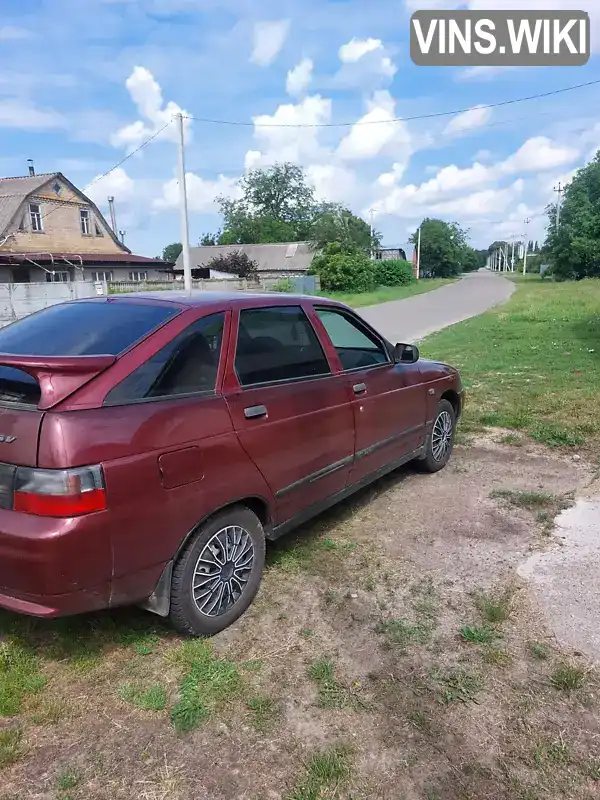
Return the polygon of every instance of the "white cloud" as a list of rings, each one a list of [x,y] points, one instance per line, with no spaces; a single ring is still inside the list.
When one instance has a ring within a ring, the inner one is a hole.
[[[389,188],[399,183],[405,173],[407,164],[405,163],[394,162],[391,171],[382,174],[378,177],[377,182],[378,186],[385,188]]]
[[[305,164],[320,160],[323,150],[318,142],[319,127],[284,127],[300,125],[314,126],[329,122],[331,118],[331,100],[317,95],[306,96],[299,104],[283,104],[278,107],[273,115],[260,115],[253,118],[255,128],[254,137],[261,147],[260,151],[252,150],[247,153],[245,161],[247,167],[272,164],[277,161],[290,161],[301,164]]]
[[[369,38],[365,39],[359,39],[355,37],[349,42],[339,47],[339,57],[342,62],[347,63],[355,63],[368,53],[383,47],[382,43],[380,39]]]
[[[151,72],[146,67],[136,66],[126,82],[126,87],[142,118],[120,128],[110,138],[111,144],[116,147],[125,147],[128,151],[132,151],[150,137],[155,134],[169,122],[172,123],[160,134],[161,138],[177,141],[178,133],[176,125],[172,121],[175,114],[182,113],[185,117],[188,113],[174,102],[170,100],[165,106],[161,88]],[[187,138],[190,131],[190,119],[184,119],[184,130]]]
[[[357,177],[354,171],[342,165],[330,164],[317,164],[308,166],[306,173],[308,181],[315,189],[316,197],[320,200],[348,204],[357,190]]]
[[[34,38],[34,34],[30,31],[21,27],[9,26],[0,27],[0,41],[20,41]]]
[[[313,66],[312,60],[308,58],[304,58],[303,60],[287,73],[286,86],[286,91],[291,95],[300,95],[304,93],[310,84],[312,78]]]
[[[367,113],[355,123],[348,134],[343,138],[338,147],[337,154],[341,159],[354,160],[372,158],[383,153],[388,153],[408,160],[412,150],[411,145],[411,138],[406,124],[401,121],[395,121],[395,101],[387,91],[377,91],[369,102]]]
[[[216,198],[222,195],[237,199],[241,196],[241,190],[238,184],[238,179],[219,175],[216,180],[206,180],[193,173],[186,173],[186,179],[188,207],[191,212],[205,213],[216,210]],[[179,204],[179,188],[178,181],[174,178],[163,185],[163,191],[162,196],[154,200],[153,205],[155,209],[170,209],[177,208]]]
[[[453,117],[447,125],[444,132],[448,134],[456,134],[479,128],[486,124],[492,118],[492,109],[480,106],[476,106],[468,110]]]
[[[380,39],[369,38],[365,39],[354,38],[340,47],[338,53],[342,67],[335,77],[334,81],[337,86],[346,87],[360,86],[376,81],[379,85],[383,79],[391,80],[397,72],[397,68]]]
[[[479,217],[491,214],[500,214],[506,211],[523,191],[525,184],[523,179],[519,179],[509,186],[503,189],[490,189],[484,190],[448,201],[432,205],[429,210],[433,214],[448,216],[456,215],[458,219],[463,220],[464,225],[470,217]]]
[[[579,150],[573,147],[557,145],[547,137],[540,136],[529,139],[511,156],[500,165],[500,170],[505,173],[536,172],[551,169],[571,163],[578,159],[580,155]]]
[[[25,130],[49,130],[67,127],[67,120],[59,113],[53,110],[46,110],[38,108],[26,100],[10,99],[0,100],[0,127],[4,127]]]
[[[290,27],[290,20],[280,20],[278,21],[264,21],[255,23],[253,34],[253,49],[250,61],[260,66],[267,66],[273,62],[281,50],[287,38]]]
[[[107,196],[114,196],[117,203],[129,201],[133,197],[135,190],[135,186],[134,182],[122,167],[118,167],[107,175],[103,177],[96,176],[83,191],[97,204],[103,204],[106,200]]]
[[[458,72],[456,77],[460,81],[487,81],[492,80],[497,75],[508,71],[512,71],[518,69],[518,67],[510,66],[499,66],[479,66],[467,68]]]

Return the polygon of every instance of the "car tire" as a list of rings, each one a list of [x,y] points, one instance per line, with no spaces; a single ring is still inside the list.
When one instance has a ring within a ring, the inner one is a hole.
[[[456,415],[452,404],[446,400],[441,400],[437,407],[431,432],[427,437],[425,445],[425,452],[422,458],[417,462],[420,469],[425,472],[430,473],[438,472],[445,467],[449,460],[453,450],[456,426]]]
[[[252,603],[259,589],[265,560],[265,535],[261,522],[255,514],[244,506],[236,506],[210,517],[189,540],[176,561],[173,571],[171,585],[170,620],[176,631],[189,636],[211,636],[225,629],[238,619]]]

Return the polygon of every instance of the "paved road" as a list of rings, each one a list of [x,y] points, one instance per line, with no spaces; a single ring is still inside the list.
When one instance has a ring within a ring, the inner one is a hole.
[[[410,343],[418,340],[433,332],[474,316],[478,315],[509,298],[515,288],[513,283],[493,273],[483,271],[470,274],[461,280],[445,287],[410,298],[358,309],[360,314],[392,343],[403,342]]]

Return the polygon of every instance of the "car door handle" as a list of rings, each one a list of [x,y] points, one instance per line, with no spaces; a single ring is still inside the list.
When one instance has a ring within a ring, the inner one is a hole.
[[[267,410],[266,406],[262,405],[256,405],[244,409],[244,415],[246,419],[253,419],[267,416]]]
[[[353,391],[356,395],[364,393],[367,391],[367,387],[365,383],[361,383],[359,384],[355,384],[353,387]]]

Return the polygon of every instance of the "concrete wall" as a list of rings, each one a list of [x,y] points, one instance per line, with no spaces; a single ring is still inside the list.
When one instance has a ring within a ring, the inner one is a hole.
[[[125,252],[111,236],[108,225],[101,214],[97,214],[83,196],[76,193],[68,186],[60,181],[52,180],[35,195],[28,197],[21,205],[10,231],[14,233],[0,249],[0,252],[37,253],[42,252],[65,253],[118,253]],[[38,203],[41,207],[43,232],[32,232],[29,211],[29,203]],[[85,235],[81,233],[80,208],[89,209],[91,235]],[[99,225],[102,235],[98,236],[95,232],[95,221]],[[54,191],[54,183],[60,184],[60,190],[58,194]]]
[[[301,275],[288,278],[282,277],[265,277],[261,275],[257,281],[250,281],[243,279],[205,279],[192,281],[192,286],[194,290],[227,292],[232,291],[247,291],[252,292],[269,291],[280,285],[282,281],[291,281],[293,293],[310,294],[316,294],[320,288],[320,282],[318,276]],[[183,290],[184,286],[183,280],[167,281],[150,281],[144,282],[118,281],[108,282],[109,292],[114,293]]]
[[[0,284],[0,327],[42,309],[55,304],[78,298],[91,297],[99,295],[94,282],[77,281],[68,283],[24,283],[18,284],[4,283]],[[105,284],[101,291],[106,292]]]

